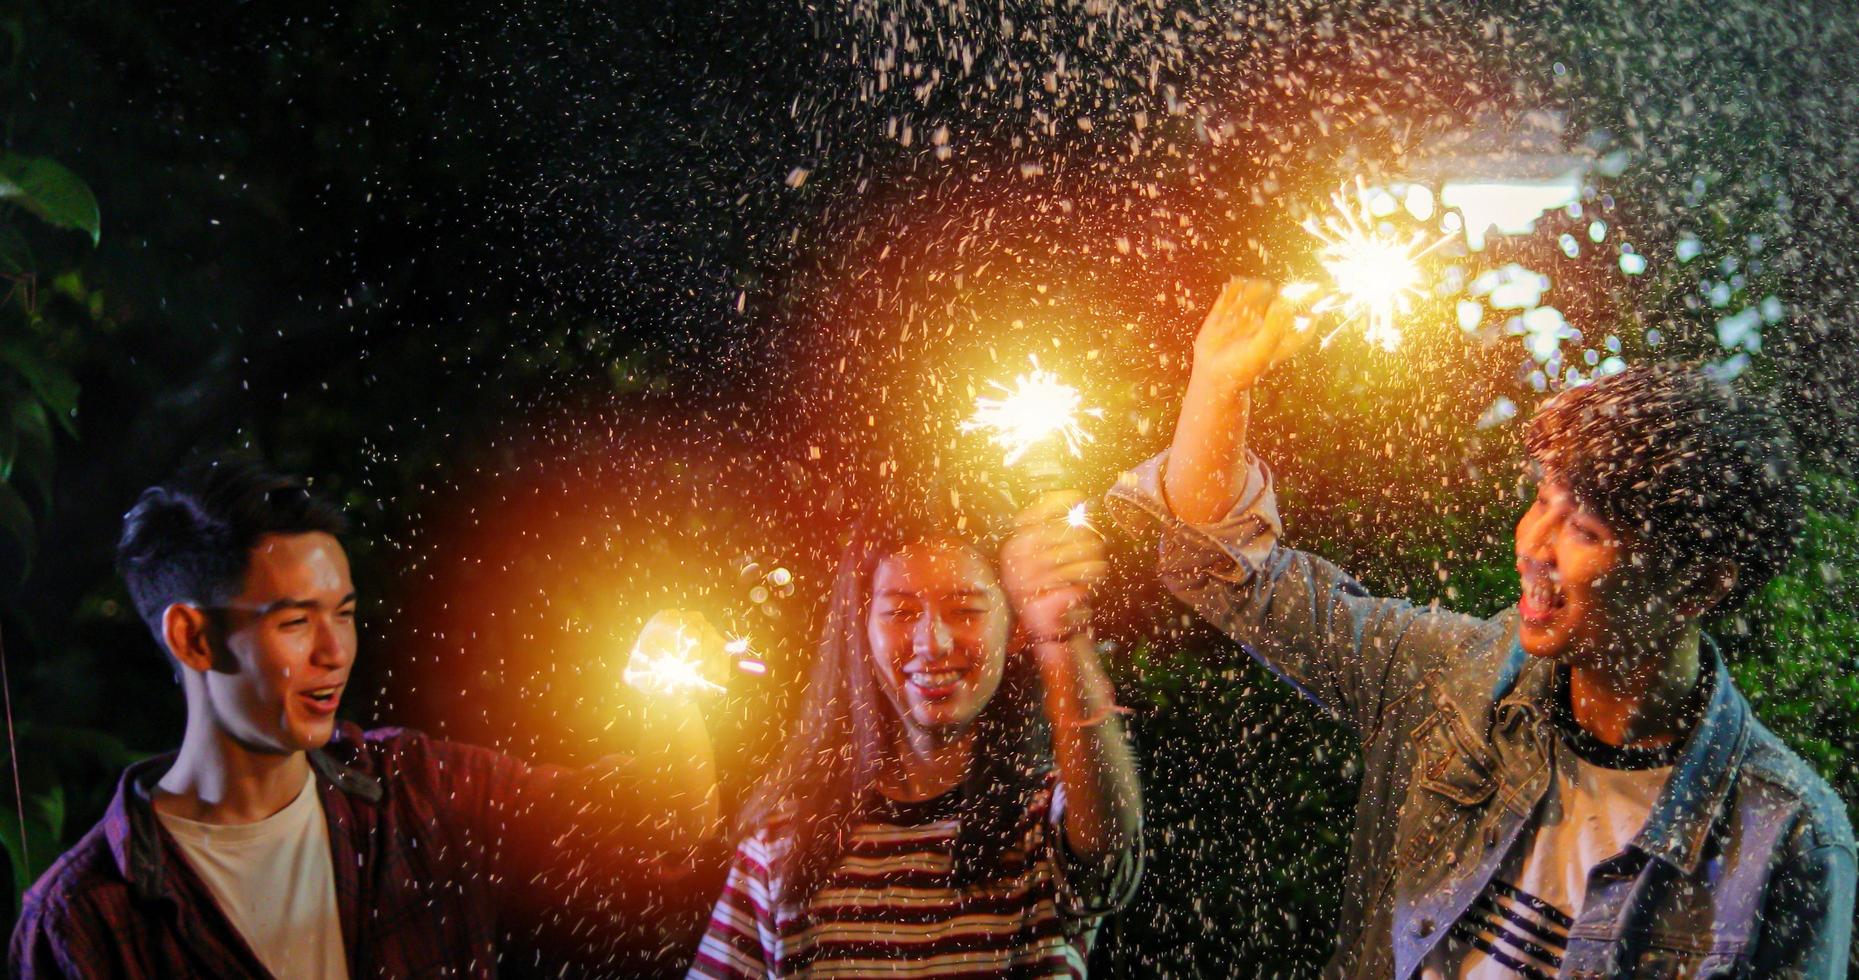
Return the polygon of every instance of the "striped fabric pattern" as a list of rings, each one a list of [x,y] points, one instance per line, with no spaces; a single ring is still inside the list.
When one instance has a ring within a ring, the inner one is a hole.
[[[1551,904],[1494,878],[1488,888],[1454,927],[1453,937],[1484,952],[1493,963],[1529,980],[1552,980],[1559,972],[1573,922],[1569,916]]]
[[[1077,890],[1069,882],[1091,877],[1059,842],[1053,782],[1038,795],[1025,827],[1024,848],[1012,851],[994,875],[959,889],[953,880],[954,848],[960,823],[950,799],[879,805],[854,827],[845,853],[802,916],[771,909],[768,871],[774,834],[764,830],[740,845],[689,978],[901,977],[920,978],[1000,976],[1039,978],[1083,977],[1098,918],[1133,892],[1137,870],[1134,856],[1125,856],[1102,883]],[[1111,896],[1108,902],[1088,902],[1079,892]]]

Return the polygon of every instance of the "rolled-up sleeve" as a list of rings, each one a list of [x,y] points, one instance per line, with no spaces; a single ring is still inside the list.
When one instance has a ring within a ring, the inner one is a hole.
[[[1094,857],[1087,857],[1073,852],[1063,828],[1066,807],[1064,785],[1055,779],[1051,788],[1051,803],[1047,815],[1048,825],[1042,837],[1057,877],[1058,909],[1067,918],[1083,919],[1107,916],[1120,911],[1136,894],[1143,872],[1143,855],[1139,831],[1125,847]]]
[[[1500,624],[1398,599],[1375,598],[1350,575],[1320,557],[1283,546],[1271,472],[1257,457],[1248,459],[1248,476],[1231,512],[1211,524],[1189,524],[1175,515],[1165,496],[1166,452],[1123,475],[1107,496],[1106,506],[1120,525],[1143,539],[1159,537],[1159,574],[1166,588],[1205,620],[1241,643],[1250,655],[1367,737],[1377,730],[1389,699],[1408,689],[1418,672],[1462,657],[1474,644],[1495,642],[1504,629]]]

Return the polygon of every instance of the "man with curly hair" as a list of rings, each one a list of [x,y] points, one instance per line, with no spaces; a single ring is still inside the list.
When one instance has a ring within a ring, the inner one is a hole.
[[[1283,546],[1269,472],[1245,451],[1250,387],[1319,330],[1297,330],[1298,313],[1269,282],[1235,281],[1214,305],[1196,341],[1193,372],[1170,450],[1129,474],[1112,493],[1112,503],[1136,507],[1163,526],[1162,575],[1173,593],[1358,733],[1365,761],[1337,947],[1326,975],[1356,977],[1844,976],[1852,924],[1856,853],[1846,810],[1824,781],[1755,718],[1701,624],[1757,591],[1788,559],[1802,521],[1798,465],[1787,432],[1759,408],[1695,368],[1678,365],[1641,366],[1555,396],[1531,420],[1525,441],[1538,472],[1537,495],[1514,531],[1522,601],[1489,620],[1373,595],[1325,559]]]

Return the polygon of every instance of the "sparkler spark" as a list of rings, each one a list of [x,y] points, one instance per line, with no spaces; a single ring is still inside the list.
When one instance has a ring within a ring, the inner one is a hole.
[[[714,679],[716,658],[727,655],[727,646],[700,615],[679,610],[665,610],[655,614],[647,623],[634,645],[622,674],[623,681],[638,690],[667,697],[683,697],[725,691],[725,685]]]
[[[1323,244],[1317,258],[1331,278],[1333,290],[1311,307],[1313,315],[1338,310],[1346,323],[1366,318],[1365,338],[1392,353],[1399,345],[1402,334],[1395,320],[1411,310],[1412,299],[1422,292],[1419,260],[1451,238],[1446,235],[1428,243],[1425,232],[1416,230],[1404,239],[1391,232],[1383,232],[1365,200],[1362,181],[1357,178],[1356,203],[1352,204],[1342,189],[1332,196],[1335,212],[1320,219],[1313,215],[1301,224],[1304,230]],[[1327,344],[1334,331],[1321,342]]]
[[[1081,502],[1069,508],[1066,515],[1066,523],[1073,528],[1091,528],[1090,524],[1086,504]]]
[[[1056,374],[1040,368],[1035,357],[1032,371],[1018,376],[1011,388],[996,382],[990,383],[1003,397],[977,397],[975,414],[961,425],[961,431],[986,431],[991,442],[1005,451],[1003,464],[1011,466],[1036,446],[1050,439],[1057,439],[1073,457],[1081,456],[1083,446],[1095,440],[1080,422],[1080,416],[1102,418],[1102,409],[1083,407],[1083,398],[1077,389],[1062,382]]]

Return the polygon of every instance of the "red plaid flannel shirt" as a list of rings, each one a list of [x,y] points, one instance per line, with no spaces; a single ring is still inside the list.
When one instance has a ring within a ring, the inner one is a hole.
[[[695,942],[702,906],[691,917],[666,888],[668,864],[650,860],[626,835],[624,821],[651,820],[623,763],[576,771],[531,765],[496,752],[397,729],[368,731],[344,723],[326,749],[309,752],[327,822],[340,921],[352,977],[490,977],[515,965],[578,973],[623,970],[626,956]],[[156,819],[147,791],[172,762],[171,755],[126,770],[107,815],[27,893],[9,951],[12,974],[22,977],[266,977],[270,976]]]

